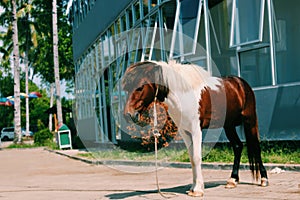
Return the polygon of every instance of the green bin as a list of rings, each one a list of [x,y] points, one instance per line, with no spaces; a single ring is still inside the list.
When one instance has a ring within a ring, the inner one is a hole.
[[[59,148],[61,149],[68,148],[72,149],[71,130],[67,127],[68,126],[64,124],[59,128],[58,132],[58,136]]]

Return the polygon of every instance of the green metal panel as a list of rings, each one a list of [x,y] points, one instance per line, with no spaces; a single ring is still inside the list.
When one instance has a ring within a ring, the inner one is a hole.
[[[61,132],[59,133],[60,141],[61,146],[66,145],[70,145],[71,143],[69,136],[69,131],[63,131],[65,132]]]

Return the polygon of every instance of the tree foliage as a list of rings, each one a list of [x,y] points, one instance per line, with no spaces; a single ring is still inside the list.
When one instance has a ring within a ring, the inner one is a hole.
[[[52,1],[38,0],[19,0],[17,5],[18,7],[17,11],[19,32],[19,40],[20,54],[23,55],[28,49],[28,59],[30,68],[32,69],[33,75],[38,75],[46,83],[50,83],[54,82],[53,56],[52,25]],[[60,78],[72,83],[73,83],[74,69],[72,51],[72,31],[71,26],[68,22],[68,18],[66,14],[67,1],[62,0],[58,0],[58,24],[59,48]],[[0,39],[3,43],[0,49],[2,56],[0,68],[7,71],[10,69],[10,64],[11,60],[10,56],[12,52],[12,28],[11,19],[12,15],[11,8],[11,2],[6,0],[1,2],[0,5],[4,8],[5,12],[0,15],[0,26],[4,27],[5,31],[0,34]],[[25,57],[20,56],[24,60]]]
[[[17,4],[18,33],[21,64],[27,58],[31,74],[30,77],[37,76],[41,78],[44,85],[49,85],[54,81],[52,27],[52,1],[38,0],[16,0]],[[10,0],[1,0],[0,5],[4,10],[0,15],[0,24],[3,28],[0,33],[0,97],[6,97],[14,94],[14,84],[11,68],[13,44],[12,39],[12,8]],[[67,1],[63,0],[58,0],[58,4],[57,9],[58,13],[59,59],[60,78],[68,82],[71,88],[73,86],[74,68],[72,60],[72,33],[71,26],[68,22],[66,12]],[[44,96],[41,98],[29,100],[30,114],[30,124],[39,124],[47,128],[48,120],[48,114],[44,113],[49,107],[49,99],[45,90],[41,90],[31,81],[29,81],[29,92],[38,91]],[[14,107],[0,106],[0,128],[13,125],[13,117]],[[21,100],[21,122],[23,128],[25,125],[25,100]],[[25,92],[25,79],[24,72],[21,71],[21,92]]]
[[[9,126],[13,126],[14,112],[14,108],[11,106],[0,106],[0,131],[1,131],[3,127]],[[13,95],[14,80],[13,80],[12,76],[0,76],[0,97],[4,97],[8,96]],[[1,75],[1,71],[0,73]]]
[[[43,80],[49,83],[54,82],[53,58],[52,23],[52,5],[52,1],[34,0],[34,2],[37,6],[35,10],[32,14],[36,20],[36,24],[38,24],[38,28],[41,33],[37,37],[40,48],[36,48],[33,54],[31,55],[33,60],[37,60],[33,64],[33,69],[41,75]],[[74,74],[74,68],[72,60],[72,52],[71,27],[69,23],[68,24],[68,19],[65,13],[66,7],[65,1],[59,0],[58,3],[58,7],[57,11],[58,15],[58,19],[59,53],[59,61],[60,75],[61,79],[69,80],[73,80]]]

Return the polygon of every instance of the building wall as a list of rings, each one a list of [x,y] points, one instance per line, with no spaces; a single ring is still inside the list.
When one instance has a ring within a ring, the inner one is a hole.
[[[118,0],[102,1],[104,0],[86,1],[92,3],[93,1],[93,4],[89,6],[85,4],[85,1],[81,0],[75,0],[72,7],[72,11],[77,11],[76,13],[72,12],[74,14],[78,17],[73,17],[74,26],[73,27],[73,41],[78,41],[73,43],[73,55],[75,60],[79,59],[84,52],[88,49],[91,44],[96,41],[100,34],[104,32],[105,30],[118,16],[129,4],[133,0]]]
[[[292,0],[288,4],[283,0],[254,0],[245,2],[241,0],[208,1],[188,0],[179,1],[173,0],[132,0],[117,4],[113,1],[96,1],[79,24],[73,27],[74,57],[76,65],[76,103],[78,120],[92,118],[97,116],[98,121],[95,126],[95,139],[99,142],[106,142],[111,141],[115,143],[120,139],[126,138],[122,130],[121,121],[115,113],[120,113],[123,107],[122,100],[124,96],[118,89],[120,80],[126,68],[132,63],[143,60],[166,60],[170,58],[192,62],[200,65],[215,75],[235,75],[240,76],[247,80],[253,88],[256,94],[260,133],[263,140],[300,140],[300,128],[298,124],[300,105],[300,57],[296,55],[300,50],[298,13],[296,8],[300,1]],[[75,21],[79,22],[77,13],[73,12]],[[107,11],[116,5],[116,9],[111,13]],[[220,140],[226,137],[222,135]]]

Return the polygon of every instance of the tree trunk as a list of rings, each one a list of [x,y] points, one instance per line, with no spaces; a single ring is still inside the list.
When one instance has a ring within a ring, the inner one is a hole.
[[[16,1],[12,0],[13,23],[13,39],[13,53],[14,73],[14,122],[15,134],[15,138],[14,142],[19,143],[23,142],[22,141],[21,128],[21,119],[20,98],[20,77],[19,56],[18,35],[17,19],[16,12]]]
[[[56,0],[53,0],[52,5],[52,18],[53,32],[53,45],[54,63],[54,71],[55,79],[56,93],[56,97],[57,111],[58,127],[59,127],[63,124],[62,111],[61,103],[60,88],[60,82],[59,67],[58,48],[58,40],[57,21],[57,4]]]

